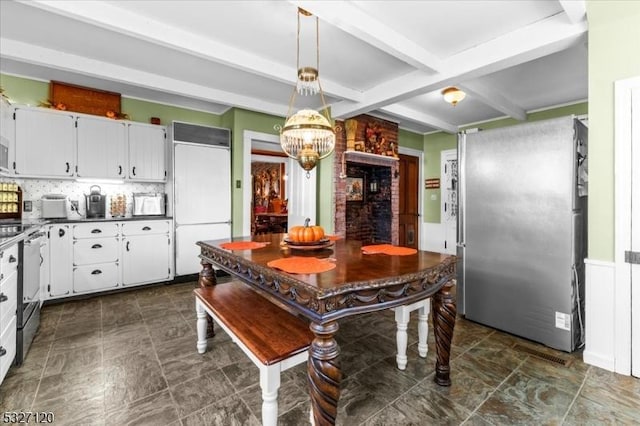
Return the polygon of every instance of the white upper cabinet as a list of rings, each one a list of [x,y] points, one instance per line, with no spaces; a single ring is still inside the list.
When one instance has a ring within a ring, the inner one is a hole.
[[[166,132],[165,128],[160,126],[135,123],[128,123],[128,129],[129,151],[129,172],[128,177],[130,180],[143,181],[157,181],[164,182],[166,179]]]
[[[121,121],[83,116],[78,116],[77,121],[77,152],[78,156],[77,177],[105,178],[122,179],[126,176],[127,130],[127,124]]]
[[[14,171],[16,175],[29,176],[56,177],[73,177],[75,167],[74,156],[75,152],[74,148],[76,139],[75,124],[75,118],[72,114],[42,109],[30,109],[16,108],[15,133],[15,162]]]
[[[4,98],[0,96],[0,171],[7,173],[7,172],[11,172],[14,142],[13,144],[14,136],[14,130],[13,109],[9,103]]]
[[[122,179],[144,182],[165,182],[167,173],[167,154],[166,128],[162,126],[109,119],[110,118],[40,108],[22,107],[15,107],[15,120],[12,108],[3,106],[2,114],[4,119],[5,109],[15,128],[15,133],[8,126],[2,125],[4,144],[4,134],[15,134],[14,145],[15,156],[9,151],[9,170],[4,173],[12,172],[21,177],[32,177],[71,178],[75,177],[90,178]]]

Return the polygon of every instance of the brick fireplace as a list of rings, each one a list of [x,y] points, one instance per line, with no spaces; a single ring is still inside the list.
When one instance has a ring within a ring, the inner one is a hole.
[[[391,156],[364,154],[352,151],[345,153],[346,147],[345,122],[336,122],[343,130],[336,133],[336,141],[334,167],[334,203],[335,207],[334,222],[335,233],[348,239],[361,240],[363,244],[386,243],[399,244],[399,195],[398,162]],[[357,122],[356,141],[366,141],[366,130],[375,128],[378,138],[383,140],[389,152],[397,152],[398,124],[365,115],[354,117]],[[353,185],[362,185],[360,194],[354,194]],[[373,152],[378,148],[365,147]]]

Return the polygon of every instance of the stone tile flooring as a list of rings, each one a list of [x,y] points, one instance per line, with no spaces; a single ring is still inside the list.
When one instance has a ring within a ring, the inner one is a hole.
[[[51,411],[58,425],[260,425],[261,394],[258,382],[258,370],[220,329],[204,355],[197,354],[196,343],[193,283],[151,287],[43,307],[41,328],[22,368],[12,368],[0,389],[0,411]],[[412,315],[408,347],[409,365],[405,371],[399,371],[395,364],[395,324],[392,312],[387,311],[341,320],[338,338],[344,374],[338,420],[341,425],[428,425],[432,424],[507,425],[535,425],[640,424],[640,380],[611,373],[582,363],[580,352],[568,355],[459,318],[456,326],[452,351],[452,387],[439,387],[433,382],[435,355],[433,335],[429,335],[429,353],[426,361],[418,357],[416,315]],[[279,395],[279,425],[305,424],[308,418],[309,402],[306,389],[305,364],[284,373]],[[571,361],[569,366],[560,366],[513,347],[516,342]]]

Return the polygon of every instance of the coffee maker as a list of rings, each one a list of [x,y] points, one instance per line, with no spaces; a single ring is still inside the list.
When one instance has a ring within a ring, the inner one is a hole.
[[[96,185],[90,187],[90,194],[85,195],[86,201],[86,218],[105,218],[106,195],[101,194],[101,188]]]

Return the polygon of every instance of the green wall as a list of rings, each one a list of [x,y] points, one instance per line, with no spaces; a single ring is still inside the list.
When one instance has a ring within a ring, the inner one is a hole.
[[[640,75],[640,5],[640,1],[597,1],[589,0],[587,4],[587,15],[589,23],[589,33],[588,37],[589,55],[588,63],[589,69],[589,202],[588,250],[589,258],[606,261],[614,261],[615,227],[614,184],[614,81]]]
[[[424,166],[424,178],[441,178],[440,161],[440,155],[441,151],[457,148],[457,135],[441,132],[435,133],[424,135],[424,151],[425,155]],[[587,103],[580,103],[572,105],[531,113],[527,115],[527,122],[537,121],[574,114],[577,115],[587,114]],[[425,189],[423,194],[424,206],[424,221],[431,223],[440,223],[440,205],[441,189]],[[522,123],[517,120],[510,118],[505,118],[475,125],[470,127],[482,129],[487,129],[510,126]]]

